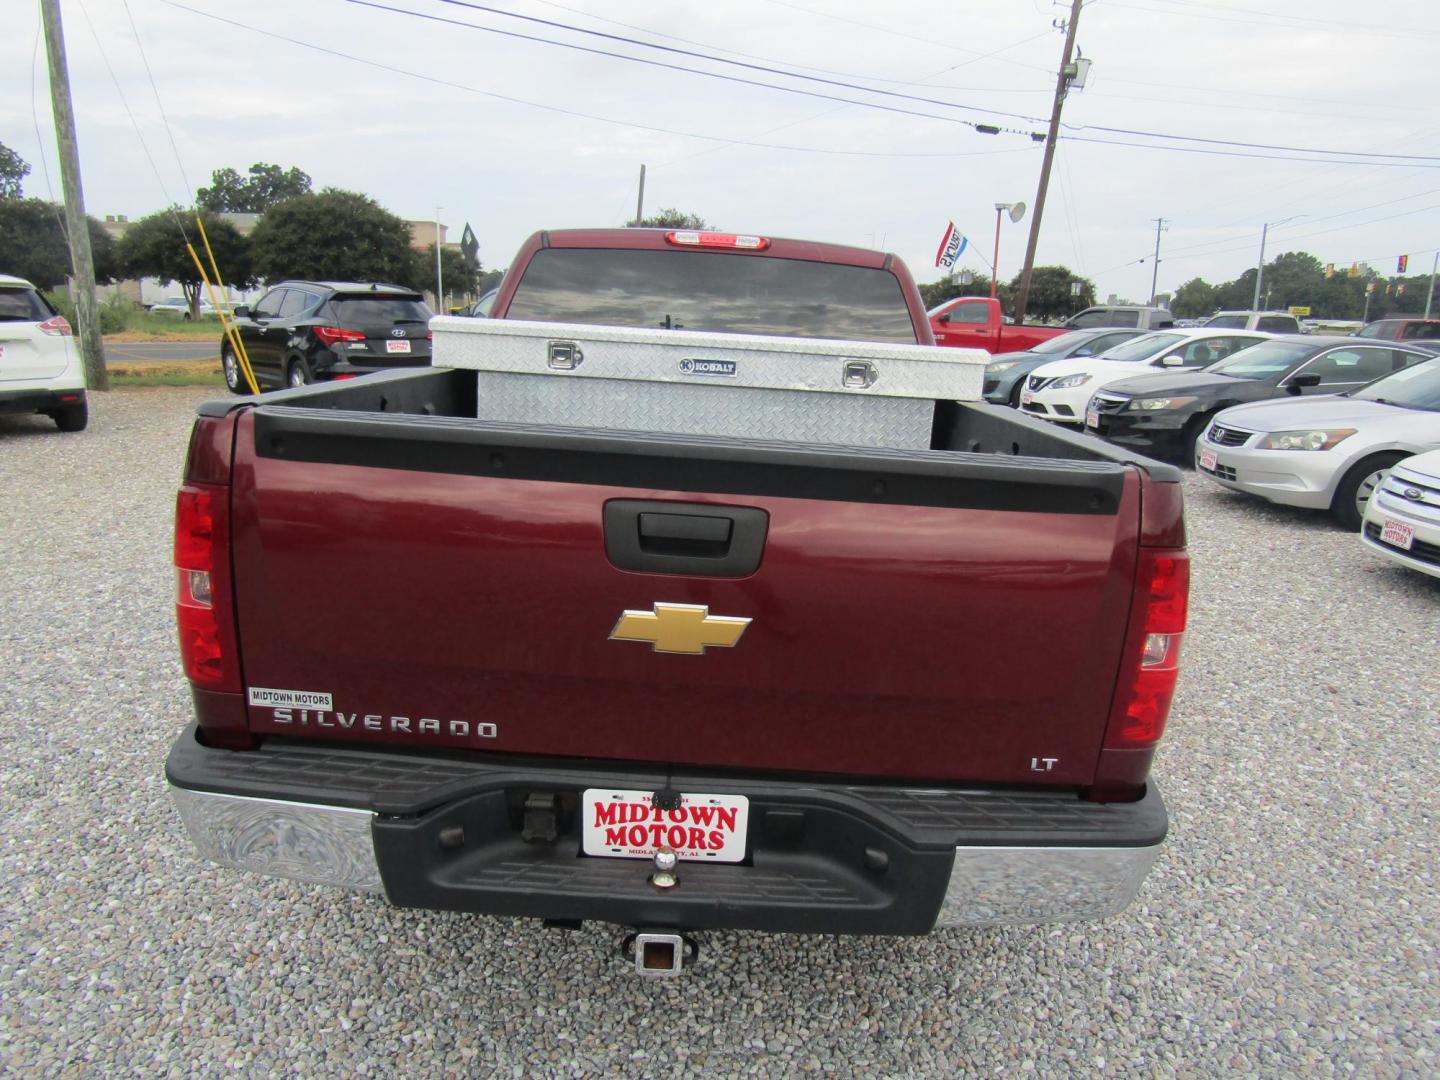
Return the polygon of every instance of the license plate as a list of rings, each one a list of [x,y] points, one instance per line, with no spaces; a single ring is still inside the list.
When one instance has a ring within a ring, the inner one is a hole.
[[[1215,471],[1217,462],[1217,454],[1215,451],[1206,449],[1201,451],[1200,460],[1200,465],[1202,469],[1213,472]]]
[[[1405,550],[1411,549],[1414,541],[1414,529],[1409,525],[1393,519],[1385,518],[1381,534],[1381,539],[1385,544]]]
[[[409,340],[387,340],[386,345],[386,349],[387,353],[411,353],[411,344]]]
[[[3,360],[5,356],[5,346],[2,344],[0,344],[0,360]]]
[[[1099,413],[1098,409],[1087,409],[1085,421],[1087,427],[1095,428],[1099,428]]]
[[[748,797],[735,795],[682,794],[679,810],[663,811],[652,806],[653,792],[614,789],[587,789],[582,796],[582,842],[585,855],[622,858],[652,858],[659,849],[669,848],[682,860],[725,862],[741,862],[745,855],[748,820]]]
[[[1022,391],[1020,400],[1023,405],[1029,405],[1033,400],[1033,393],[1028,390]]]

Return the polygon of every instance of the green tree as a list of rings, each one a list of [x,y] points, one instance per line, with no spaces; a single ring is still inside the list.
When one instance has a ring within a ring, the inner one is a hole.
[[[120,272],[131,278],[152,277],[180,284],[193,316],[197,313],[202,281],[186,246],[187,234],[209,273],[209,262],[188,210],[174,207],[152,214],[131,224],[116,247],[116,263]],[[209,242],[225,284],[245,287],[253,282],[247,241],[233,226],[209,212],[201,215]]]
[[[440,256],[443,285],[447,297],[474,296],[479,276],[479,264],[473,267],[458,249],[442,247]],[[435,246],[431,244],[424,250],[413,253],[414,264],[410,276],[404,283],[418,289],[434,289],[436,282]]]
[[[628,227],[650,227],[695,230],[704,230],[717,228],[707,224],[701,216],[682,212],[674,208],[664,208],[657,213],[628,223]]]
[[[1063,266],[1035,266],[1032,271],[1030,291],[1026,305],[1025,318],[1053,319],[1067,316],[1094,304],[1095,290],[1093,283]],[[1010,283],[1011,296],[1018,293],[1021,275],[1017,274]],[[1073,283],[1080,283],[1078,295],[1072,292]]]
[[[311,192],[311,177],[296,167],[284,169],[277,165],[258,162],[249,166],[247,178],[229,167],[212,171],[212,186],[198,190],[196,194],[197,204],[201,209],[217,212],[263,213],[282,202]]]
[[[0,200],[17,200],[23,197],[22,185],[24,178],[31,172],[31,167],[14,151],[0,142]]]
[[[982,273],[971,273],[969,282],[963,282],[958,275],[947,277],[935,282],[918,286],[926,310],[930,310],[939,305],[953,298],[961,296],[990,296],[990,276]],[[998,298],[1003,308],[1007,306],[1010,298],[1009,286],[1001,284]]]
[[[4,271],[27,279],[43,289],[53,289],[62,286],[72,271],[62,206],[34,198],[0,198],[0,264]],[[88,221],[94,268],[97,282],[107,282],[115,279],[114,241],[99,222],[91,216]]]
[[[303,195],[283,202],[267,212],[250,236],[253,272],[261,279],[272,282],[288,278],[412,283],[416,265],[407,223],[365,195],[331,188],[317,194]]]
[[[1171,304],[1172,314],[1178,318],[1198,318],[1207,316],[1217,309],[1215,301],[1217,289],[1197,276],[1176,289]]]

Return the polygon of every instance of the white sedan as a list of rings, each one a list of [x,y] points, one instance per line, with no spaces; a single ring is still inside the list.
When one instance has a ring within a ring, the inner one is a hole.
[[[1234,406],[1218,413],[1195,448],[1200,473],[1225,487],[1254,494],[1280,504],[1330,511],[1346,528],[1359,529],[1369,499],[1395,465],[1411,455],[1440,447],[1440,361],[1440,357],[1394,372],[1346,394],[1273,399]]]
[[[177,316],[187,320],[191,318],[190,308],[185,298],[181,297],[168,297],[161,302],[150,306],[148,310],[153,314]],[[216,310],[207,298],[201,296],[198,306],[199,313],[202,317],[216,315]]]
[[[1365,511],[1361,539],[1365,545],[1403,565],[1435,577],[1440,577],[1440,449],[1408,458],[1393,468],[1372,497]]]
[[[1206,367],[1272,336],[1261,332],[1199,329],[1169,329],[1143,335],[1116,346],[1097,356],[1055,361],[1038,367],[1029,375],[1020,397],[1021,410],[1056,422],[1083,427],[1087,403],[1096,390],[1109,383],[1156,371],[1176,371]]]

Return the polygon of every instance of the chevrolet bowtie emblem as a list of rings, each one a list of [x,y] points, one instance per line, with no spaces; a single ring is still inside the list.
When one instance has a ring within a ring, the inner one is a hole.
[[[650,643],[654,652],[696,655],[704,654],[707,647],[734,647],[750,623],[750,618],[709,615],[708,606],[657,602],[651,611],[625,610],[610,635],[610,640],[631,641]]]

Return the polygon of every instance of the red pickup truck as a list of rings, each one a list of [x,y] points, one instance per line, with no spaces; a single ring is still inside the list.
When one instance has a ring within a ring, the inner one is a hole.
[[[1174,689],[1188,584],[1179,471],[983,402],[933,401],[922,449],[479,420],[475,371],[435,367],[206,404],[196,420],[176,509],[179,643],[196,713],[166,761],[172,794],[198,850],[227,867],[381,892],[399,906],[536,917],[561,927],[593,919],[631,928],[621,947],[643,975],[680,973],[698,952],[694,933],[707,929],[921,935],[937,928],[1104,917],[1128,905],[1160,848],[1168,818],[1149,771]],[[537,233],[512,264],[493,309],[497,318],[765,334],[846,335],[927,345],[927,320],[908,271],[892,256],[809,242],[629,230]],[[724,361],[693,361],[675,334],[679,365],[738,395]],[[551,341],[551,367],[596,362]],[[449,332],[435,320],[438,363]]]
[[[1039,343],[1067,332],[1065,328],[1007,324],[998,300],[977,296],[957,297],[938,305],[927,313],[936,345],[982,348],[994,354],[1027,351]]]

